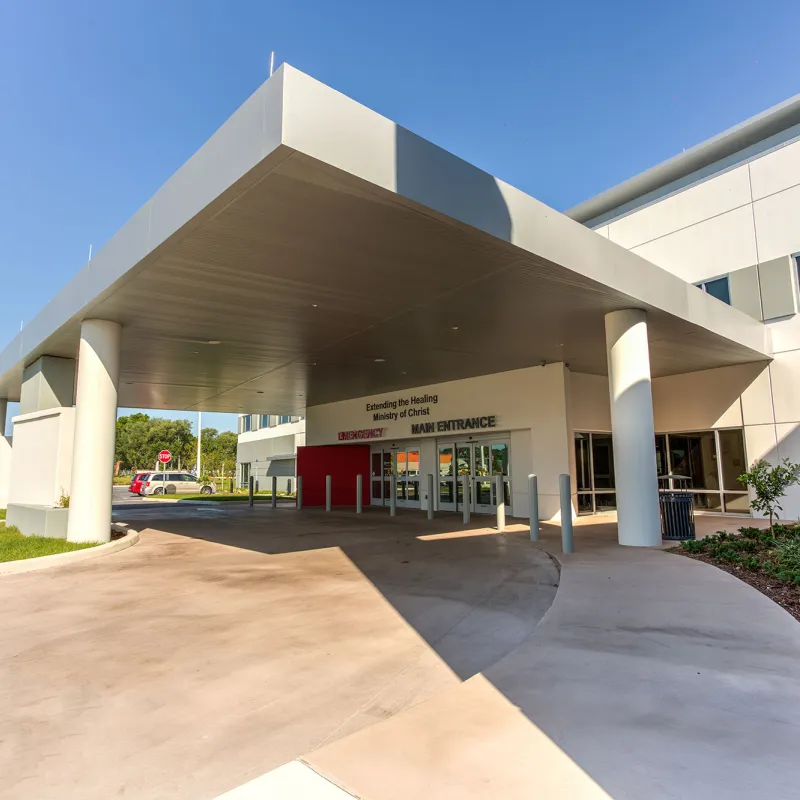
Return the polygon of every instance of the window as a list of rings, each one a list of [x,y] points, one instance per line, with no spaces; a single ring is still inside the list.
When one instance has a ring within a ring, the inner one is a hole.
[[[728,275],[721,277],[695,284],[700,289],[714,297],[729,305],[731,304],[730,296],[729,281]]]
[[[795,276],[796,282],[798,289],[798,293],[800,293],[800,253],[793,256],[795,268]]]
[[[251,431],[251,425],[252,419],[250,415],[244,415],[240,417],[240,433],[247,432]]]
[[[279,424],[286,424],[290,422],[292,417],[283,415],[279,417]]]
[[[615,482],[612,438],[610,433],[594,433],[574,431],[577,489],[578,514],[610,512],[616,508]]]
[[[738,481],[738,476],[745,471],[747,465],[742,428],[663,434],[656,434],[654,452],[658,476],[679,475],[689,478],[696,508],[706,511],[747,514],[749,510],[749,496],[747,490]],[[592,513],[612,510],[616,505],[612,439],[609,433],[594,433],[574,431],[578,509],[579,513]],[[660,482],[661,489],[669,487],[673,480]],[[675,487],[682,485],[675,480]]]
[[[270,423],[270,414],[261,414],[260,417],[260,423],[259,428],[265,428],[269,427]]]

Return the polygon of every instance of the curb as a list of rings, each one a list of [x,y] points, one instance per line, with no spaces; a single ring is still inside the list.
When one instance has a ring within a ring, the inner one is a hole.
[[[64,553],[60,553],[28,559],[0,563],[0,577],[19,574],[71,564],[122,551],[136,544],[139,540],[139,532],[119,523],[112,523],[112,529],[116,531],[122,531],[126,534],[123,538],[90,548]]]

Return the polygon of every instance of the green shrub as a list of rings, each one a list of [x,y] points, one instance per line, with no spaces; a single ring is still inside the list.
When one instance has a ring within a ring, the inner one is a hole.
[[[784,458],[781,463],[773,466],[763,460],[759,460],[753,463],[749,471],[742,474],[737,479],[739,483],[751,489],[755,495],[750,504],[753,509],[768,515],[770,522],[770,530],[773,530],[773,522],[782,508],[780,501],[789,487],[800,483],[800,464],[795,464]]]

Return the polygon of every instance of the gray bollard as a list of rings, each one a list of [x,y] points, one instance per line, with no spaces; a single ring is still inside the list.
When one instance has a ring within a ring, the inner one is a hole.
[[[433,474],[427,474],[427,516],[428,520],[434,520],[434,478]]]
[[[504,531],[505,527],[505,507],[504,482],[502,474],[496,476],[496,504],[497,526],[498,531]]]
[[[538,492],[538,480],[536,474],[530,474],[528,477],[529,501],[530,531],[530,539],[533,541],[538,541],[540,537],[539,530],[539,515]]]
[[[390,479],[390,516],[396,516],[397,508],[396,476],[391,474]]]
[[[562,552],[566,554],[573,552],[573,533],[572,510],[570,482],[570,476],[567,474],[560,474],[559,479],[561,518],[562,546]]]
[[[356,480],[356,513],[361,515],[363,508],[363,478],[361,474],[358,474]]]
[[[469,475],[463,475],[463,496],[462,513],[463,515],[462,520],[465,525],[470,523],[470,493],[469,489],[470,477]]]
[[[298,511],[302,510],[303,500],[303,481],[302,476],[298,475],[297,478],[296,503],[296,507]]]
[[[277,476],[272,476],[272,493],[271,502],[272,508],[277,508]]]
[[[254,477],[251,475],[249,478],[249,491],[248,504],[252,507],[254,503]]]
[[[255,482],[255,493],[258,493],[259,489],[259,483],[257,479]]]
[[[332,475],[326,475],[326,479],[325,483],[326,487],[326,511],[332,511]]]

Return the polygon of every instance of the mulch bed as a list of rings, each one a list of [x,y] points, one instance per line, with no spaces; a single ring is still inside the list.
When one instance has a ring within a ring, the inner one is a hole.
[[[738,578],[756,589],[782,607],[800,623],[800,587],[782,582],[761,572],[719,560],[702,553],[688,553],[679,547],[671,548],[670,552],[694,559],[714,566]]]

